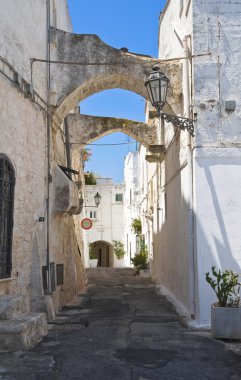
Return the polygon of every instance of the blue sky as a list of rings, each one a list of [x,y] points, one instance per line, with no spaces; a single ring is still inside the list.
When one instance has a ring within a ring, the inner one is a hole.
[[[153,56],[157,56],[158,20],[166,0],[121,0],[117,1],[105,0],[92,0],[91,2],[78,0],[68,0],[73,27],[73,32],[81,34],[97,34],[103,41],[116,48],[127,47],[129,51]],[[120,117],[136,120],[144,121],[144,107],[145,103],[144,99],[133,93],[119,89],[115,89],[96,94],[86,99],[80,103],[81,113],[90,115]],[[86,165],[86,170],[92,171],[99,174],[104,177],[112,177],[117,184],[123,182],[123,158],[127,155],[129,151],[136,149],[136,145],[133,140],[121,133],[116,133],[107,136],[96,141],[95,144],[105,144],[128,143],[125,145],[114,146],[98,145],[88,146],[92,151],[92,158]]]

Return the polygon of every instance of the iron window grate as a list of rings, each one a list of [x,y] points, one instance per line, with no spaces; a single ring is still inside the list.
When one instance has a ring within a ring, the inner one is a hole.
[[[0,155],[0,278],[5,278],[11,276],[12,263],[12,240],[13,222],[14,200],[15,172],[12,165],[8,158],[4,155]]]

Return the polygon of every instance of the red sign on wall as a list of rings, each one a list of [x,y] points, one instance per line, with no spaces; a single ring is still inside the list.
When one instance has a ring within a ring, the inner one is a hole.
[[[91,219],[87,218],[84,218],[81,222],[81,227],[86,230],[87,230],[91,229],[93,224]]]

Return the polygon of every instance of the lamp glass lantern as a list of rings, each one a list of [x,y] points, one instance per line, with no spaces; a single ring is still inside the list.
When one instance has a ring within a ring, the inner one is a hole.
[[[145,85],[147,89],[152,105],[160,112],[161,108],[162,108],[166,101],[167,92],[169,80],[165,75],[161,72],[159,67],[154,67],[152,72],[150,74],[149,78],[146,80]]]
[[[97,192],[95,196],[94,197],[95,203],[97,208],[99,206],[101,199],[101,197],[99,193]]]

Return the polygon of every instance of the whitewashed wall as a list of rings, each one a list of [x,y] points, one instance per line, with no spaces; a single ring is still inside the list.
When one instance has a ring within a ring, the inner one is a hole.
[[[101,201],[98,208],[86,207],[86,216],[89,217],[91,216],[90,212],[96,212],[96,218],[93,218],[93,226],[87,233],[87,239],[88,243],[103,241],[111,245],[113,244],[113,240],[124,242],[124,208],[123,204],[124,198],[124,185],[104,184],[102,180],[100,185],[86,185],[86,194],[85,205],[90,206],[95,205],[94,196],[98,191],[101,196]],[[117,267],[120,263],[113,254],[110,261],[111,266]],[[116,194],[123,194],[123,201],[116,201]]]
[[[240,63],[241,58],[240,41],[241,29],[240,22],[241,2],[222,0],[218,4],[214,1],[208,2],[193,0],[193,6],[194,28],[193,33],[193,54],[206,54],[194,59],[194,109],[197,115],[194,162],[196,233],[197,244],[196,248],[198,281],[197,292],[197,298],[199,306],[198,316],[201,323],[205,323],[210,320],[210,303],[215,300],[215,295],[209,288],[205,281],[205,272],[210,270],[211,264],[221,269],[229,268],[239,272],[241,268],[240,261],[241,257],[240,242],[239,210],[241,209],[241,200],[239,192],[241,173],[240,142],[241,100],[240,91],[241,82]],[[228,112],[225,108],[225,101],[236,101],[236,109],[232,112]]]
[[[190,316],[194,316],[198,324],[210,324],[210,305],[216,297],[205,281],[205,273],[214,265],[222,269],[231,268],[240,272],[240,261],[239,224],[233,222],[237,217],[241,204],[239,193],[240,163],[240,85],[241,77],[239,68],[240,56],[240,18],[241,4],[235,1],[220,0],[219,2],[202,0],[176,2],[170,0],[162,14],[159,39],[159,57],[164,59],[184,57],[183,39],[187,34],[190,53],[193,57],[189,64],[190,75],[189,79],[190,91],[190,116],[196,117],[195,128],[195,136],[192,141],[193,168],[192,166],[193,189],[190,188],[190,163],[187,146],[188,140],[184,131],[173,139],[175,128],[170,125],[165,125],[165,143],[168,149],[165,161],[161,166],[161,174],[159,204],[159,212],[154,223],[154,267],[153,277],[173,295],[182,305]],[[188,101],[184,76],[182,115],[188,116]],[[225,102],[230,100],[237,102],[234,112],[227,112]],[[191,228],[192,214],[192,203],[194,224]]]
[[[187,153],[185,147],[187,138],[185,132],[178,134],[173,124],[163,126],[161,122],[159,125],[160,143],[166,145],[167,149],[167,153],[163,163],[152,164],[148,164],[149,172],[149,186],[148,190],[149,206],[153,212],[153,223],[149,223],[153,238],[153,257],[150,258],[151,266],[151,274],[153,279],[160,284],[176,298],[180,302],[191,316],[192,310],[190,290],[190,269],[189,231],[188,178],[188,174]],[[192,29],[192,7],[188,7],[189,1],[176,2],[174,1],[169,1],[160,18],[159,45],[159,59],[172,59],[184,57],[184,49],[183,40],[185,36],[191,33]],[[184,116],[186,111],[181,96],[180,98],[180,105],[176,108],[180,109],[180,115]],[[170,78],[170,89],[172,86],[172,79]]]

